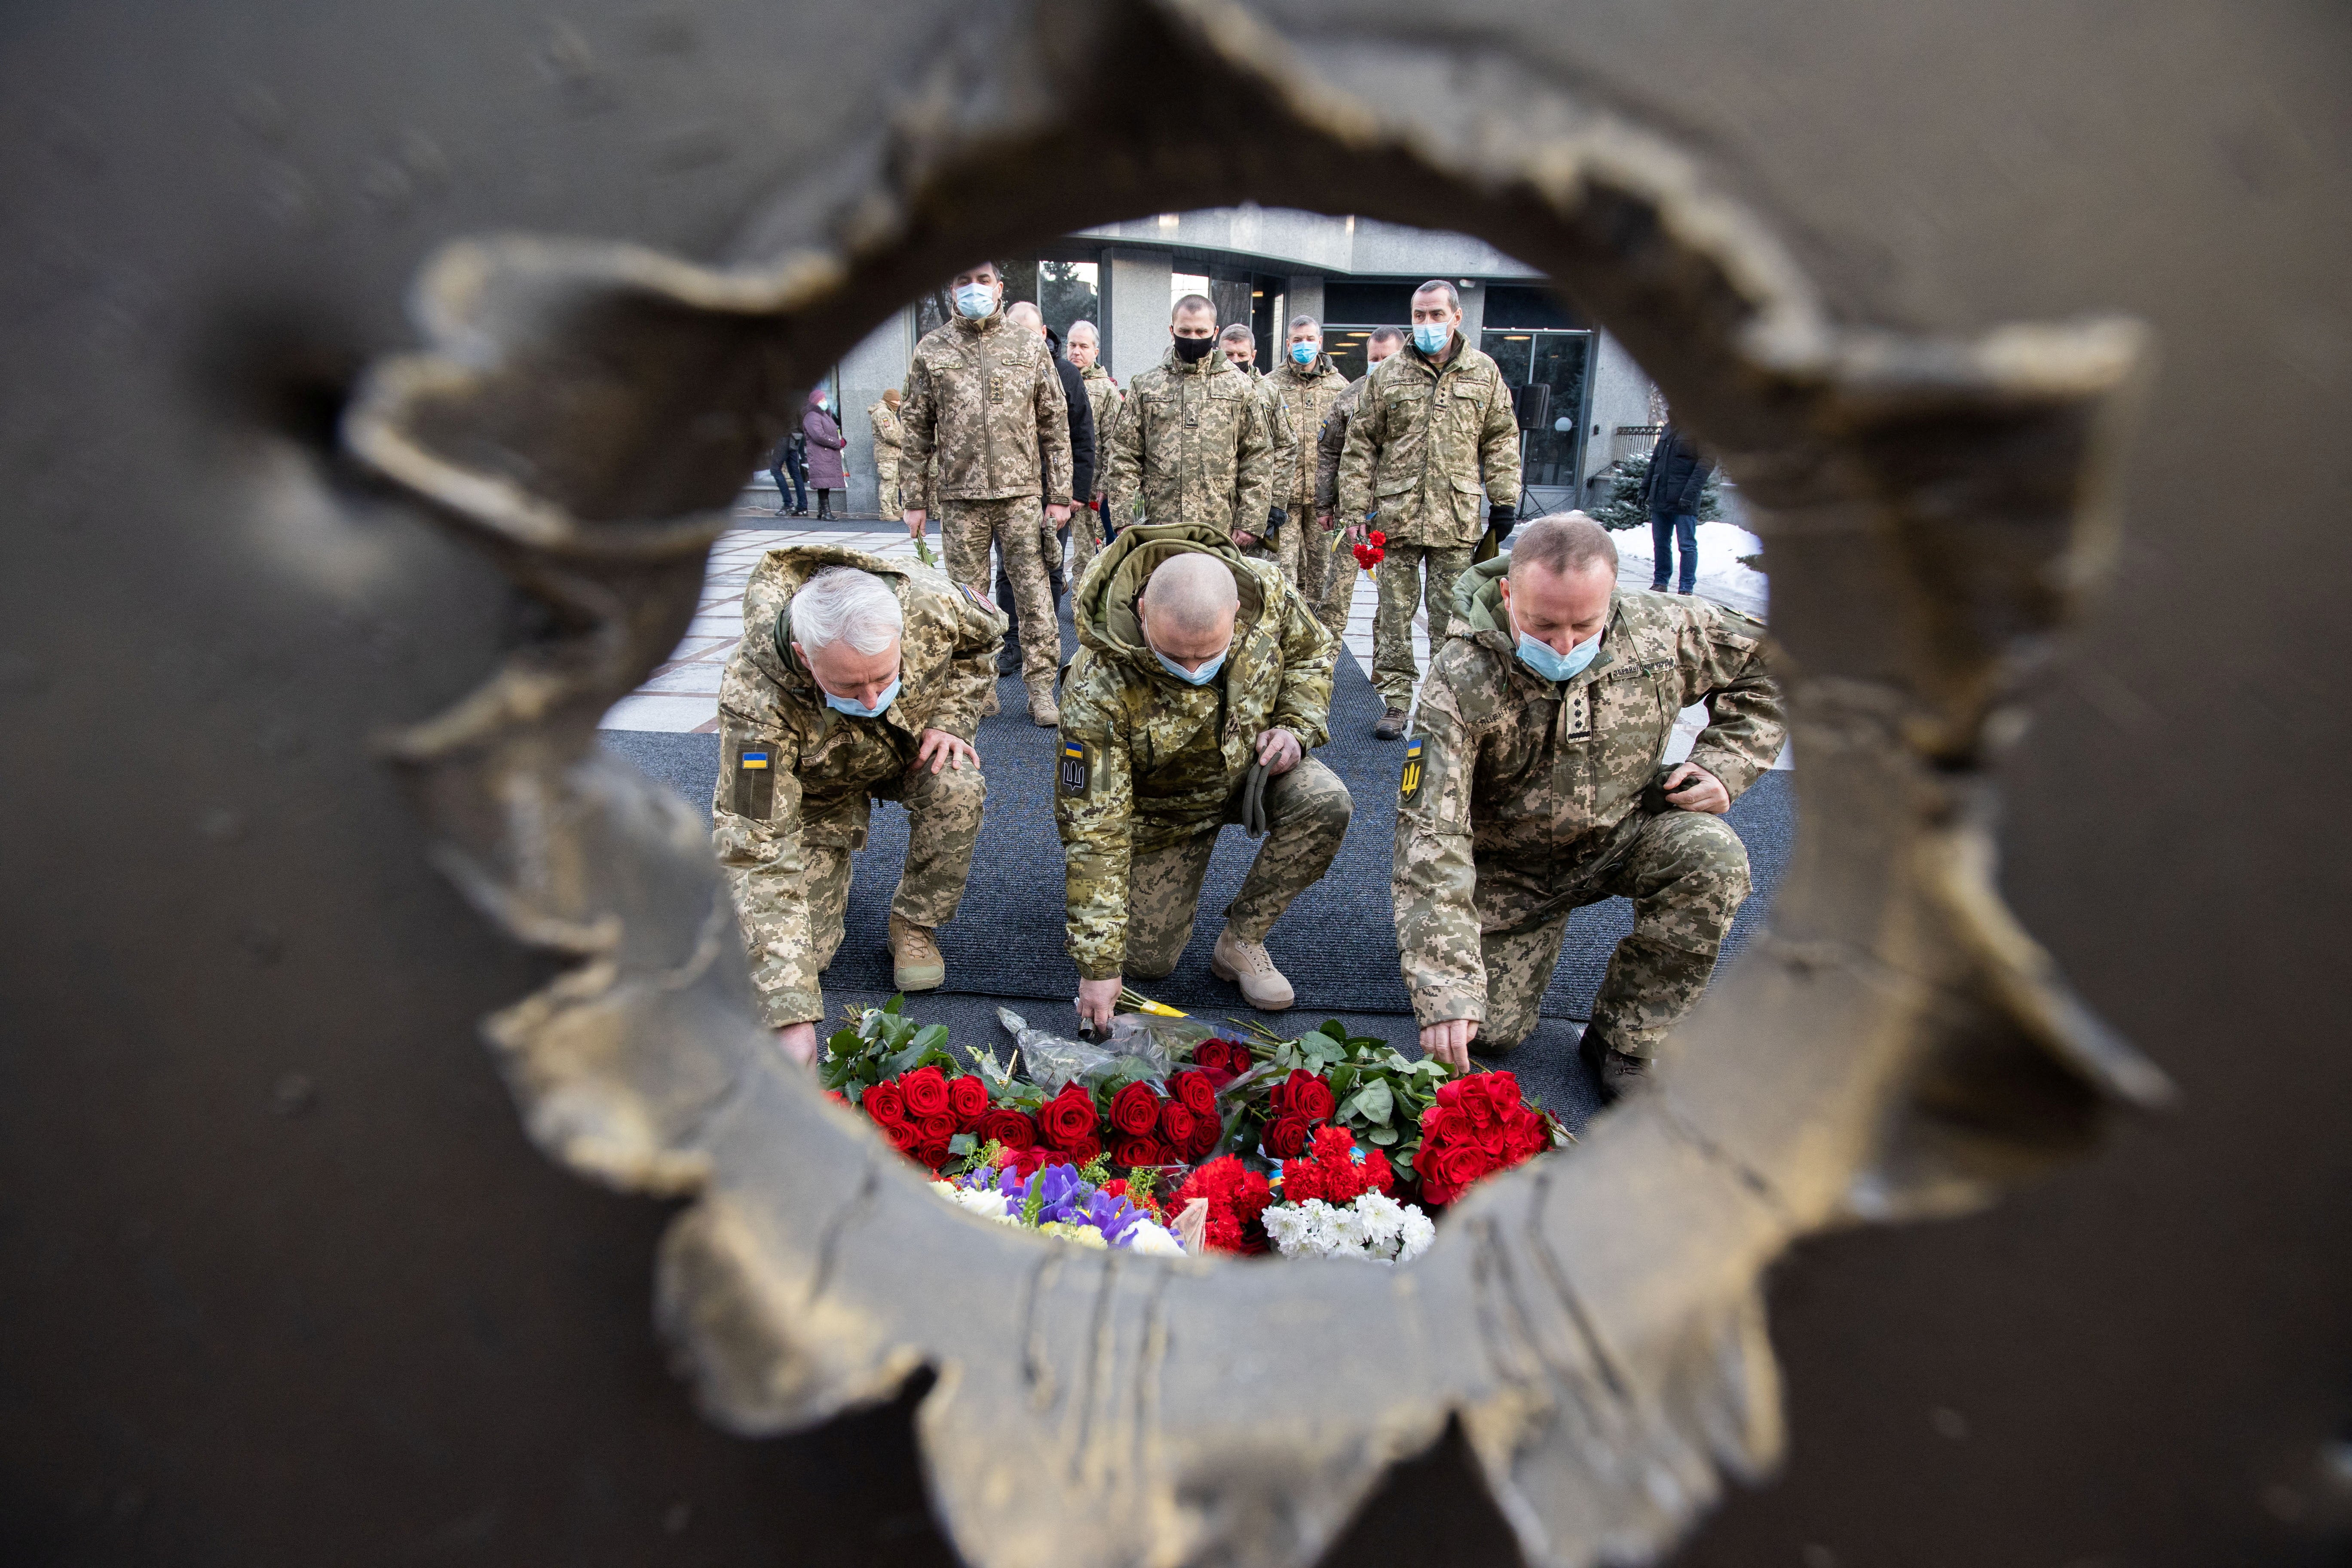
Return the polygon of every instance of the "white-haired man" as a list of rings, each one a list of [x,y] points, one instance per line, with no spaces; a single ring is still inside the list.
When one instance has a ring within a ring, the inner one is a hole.
[[[744,598],[744,637],[725,673],[720,694],[721,765],[713,797],[713,843],[737,905],[765,1019],[797,1060],[813,1058],[824,1009],[818,978],[843,940],[853,851],[864,846],[871,799],[898,800],[908,814],[908,848],[887,925],[897,989],[934,990],[945,978],[934,931],[955,914],[968,877],[986,790],[972,741],[1005,621],[988,602],[919,563],[887,560],[836,546],[771,550],[753,573]]]

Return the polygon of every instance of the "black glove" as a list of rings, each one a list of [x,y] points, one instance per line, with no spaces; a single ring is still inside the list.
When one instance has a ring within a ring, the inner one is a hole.
[[[1270,534],[1277,530],[1287,521],[1287,514],[1286,509],[1279,507],[1270,507],[1267,513],[1265,533]]]
[[[1516,503],[1492,503],[1490,508],[1487,520],[1489,528],[1499,535],[1507,533],[1516,524],[1517,515]]]

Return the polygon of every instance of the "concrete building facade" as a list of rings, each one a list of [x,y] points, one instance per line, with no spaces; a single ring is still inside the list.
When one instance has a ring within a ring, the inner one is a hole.
[[[1104,339],[1104,362],[1123,385],[1163,356],[1173,298],[1196,289],[1217,303],[1220,322],[1247,321],[1258,340],[1260,366],[1272,368],[1292,315],[1311,314],[1324,322],[1327,347],[1351,379],[1365,371],[1364,343],[1376,326],[1405,326],[1412,287],[1433,277],[1451,280],[1461,292],[1465,336],[1497,360],[1521,401],[1523,480],[1536,507],[1560,510],[1596,500],[1601,470],[1654,438],[1653,385],[1625,351],[1549,290],[1542,275],[1473,237],[1346,216],[1247,205],[1128,220],[1069,235],[1034,258],[1007,262],[1008,298],[1035,300],[1057,332],[1077,319],[1094,320]],[[877,496],[867,409],[887,387],[900,384],[915,341],[943,319],[944,300],[935,294],[911,303],[844,357],[832,379],[850,446],[849,510],[871,514]]]

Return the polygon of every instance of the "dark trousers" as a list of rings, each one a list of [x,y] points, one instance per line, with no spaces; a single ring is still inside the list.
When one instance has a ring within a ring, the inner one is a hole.
[[[782,468],[772,467],[769,471],[778,489],[780,509],[789,504],[794,511],[805,511],[807,508],[806,474],[804,459],[788,454]],[[787,475],[790,479],[793,499],[787,503]]]
[[[1019,616],[1016,599],[1000,557],[998,562],[994,597],[998,607],[1007,616],[1008,625],[1003,650],[1000,657],[1000,671],[1003,672],[1008,659],[1017,670],[1020,657]],[[1069,526],[1066,523],[1056,531],[1057,546],[1051,552],[1048,565],[1052,601],[1057,608],[1067,586],[1063,567],[1064,552],[1069,539]]]
[[[1675,569],[1675,547],[1678,542],[1680,549],[1678,592],[1687,595],[1693,592],[1697,568],[1696,532],[1698,519],[1693,514],[1668,516],[1653,513],[1650,521],[1654,544],[1653,590],[1665,590]]]

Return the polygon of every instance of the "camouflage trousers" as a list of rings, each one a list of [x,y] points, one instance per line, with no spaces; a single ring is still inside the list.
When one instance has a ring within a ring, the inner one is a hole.
[[[886,453],[877,451],[876,465],[877,477],[877,511],[883,518],[896,518],[903,509],[898,495],[899,461],[895,449],[891,448]]]
[[[909,842],[890,912],[911,924],[934,929],[953,919],[965,890],[980,828],[986,792],[985,779],[978,768],[945,769],[934,774],[926,763],[894,780],[869,785],[871,798],[897,801],[907,809]],[[827,968],[844,940],[854,852],[865,846],[869,808],[866,794],[823,804],[804,803],[802,829],[803,868],[801,892],[807,912],[812,973]]]
[[[1571,910],[1612,897],[1628,897],[1634,904],[1634,930],[1614,948],[1594,1005],[1591,1026],[1613,1050],[1645,1058],[1698,1000],[1712,973],[1724,936],[1751,887],[1745,845],[1721,816],[1671,809],[1658,816],[1629,818],[1623,838],[1580,877],[1559,865],[1517,857],[1477,858],[1475,898],[1487,994],[1485,1017],[1474,1050],[1507,1052],[1534,1031],[1541,1001],[1556,968]]]
[[[1268,825],[1267,835],[1237,895],[1223,914],[1239,939],[1261,942],[1292,900],[1323,877],[1339,848],[1352,814],[1352,801],[1342,780],[1317,759],[1307,756],[1287,773],[1269,779],[1264,799]],[[1155,979],[1171,973],[1191,938],[1202,883],[1221,827],[1241,821],[1242,792],[1237,788],[1220,818],[1203,823],[1165,826],[1139,819],[1129,873],[1124,973],[1137,978]]]
[[[1104,546],[1102,516],[1092,506],[1074,510],[1071,531],[1071,562],[1066,580],[1074,586],[1082,579],[1087,567]]]
[[[1475,545],[1421,546],[1391,542],[1375,574],[1379,594],[1375,622],[1372,682],[1389,709],[1407,710],[1419,675],[1412,642],[1412,625],[1416,610],[1425,599],[1430,645],[1433,653],[1447,635],[1455,583],[1471,563]]]
[[[1024,681],[1033,693],[1051,687],[1061,659],[1058,621],[1041,537],[1045,535],[1045,519],[1036,496],[977,500],[943,499],[940,503],[946,572],[950,579],[987,598],[991,594],[990,545],[999,550],[1018,612]]]
[[[1299,591],[1326,629],[1337,637],[1343,636],[1359,570],[1341,530],[1325,530],[1311,514],[1292,513],[1292,520],[1277,533],[1279,564],[1286,580]]]

